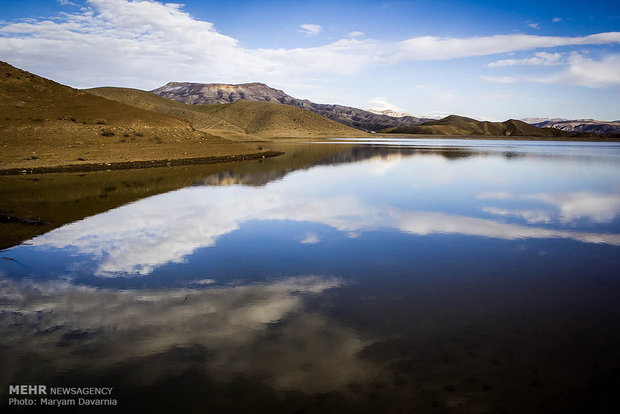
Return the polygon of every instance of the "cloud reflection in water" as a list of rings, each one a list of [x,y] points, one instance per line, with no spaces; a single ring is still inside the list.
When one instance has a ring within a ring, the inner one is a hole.
[[[24,367],[14,361],[35,360],[41,367],[50,364],[55,372],[76,369],[90,371],[102,370],[137,359],[150,357],[180,347],[201,346],[209,352],[209,358],[199,362],[200,366],[218,381],[231,381],[235,375],[257,376],[269,386],[281,389],[296,389],[311,392],[339,389],[352,382],[363,381],[371,375],[370,366],[356,356],[369,342],[350,329],[331,321],[321,314],[304,310],[303,296],[317,294],[342,286],[341,280],[319,276],[301,276],[263,283],[205,289],[109,290],[74,285],[66,281],[43,282],[0,280],[0,343],[3,349],[2,367],[3,388]],[[150,376],[141,379],[148,383],[167,373],[173,367],[163,366],[149,367]]]
[[[433,195],[434,189],[414,189],[411,181],[422,182],[445,176],[446,160],[438,157],[399,156],[367,160],[353,164],[316,167],[306,171],[297,171],[259,188],[242,186],[207,187],[191,187],[145,199],[63,227],[33,239],[34,244],[39,247],[74,248],[78,253],[92,255],[99,261],[95,274],[102,276],[146,275],[164,264],[182,262],[197,249],[215,245],[218,238],[238,230],[244,223],[255,220],[282,220],[323,224],[352,236],[368,231],[395,229],[412,235],[451,234],[512,240],[534,238],[558,238],[590,243],[620,245],[620,235],[506,223],[493,219],[415,208],[427,193]],[[559,209],[562,223],[581,217],[589,217],[598,222],[610,220],[618,214],[620,200],[617,195],[586,192],[537,192],[532,195],[517,196],[508,191],[485,192],[475,191],[468,202],[518,199],[554,205]],[[457,165],[448,181],[443,180],[447,197],[451,190],[458,191],[471,172],[480,177],[485,175],[479,170],[480,162],[473,157]],[[477,210],[493,215],[522,217],[529,223],[549,222],[551,217],[542,210],[514,210],[483,206]],[[393,205],[388,197],[382,195],[387,191],[404,193],[409,201],[406,207]],[[320,243],[320,236],[310,232],[299,242],[306,245]],[[365,189],[359,190],[359,183],[369,183]],[[376,172],[391,171],[386,176]],[[494,184],[485,179],[486,186]]]

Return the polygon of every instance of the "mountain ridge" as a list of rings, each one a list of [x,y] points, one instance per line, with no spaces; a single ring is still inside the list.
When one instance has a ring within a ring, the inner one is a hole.
[[[620,121],[602,121],[594,119],[572,119],[574,120],[556,118],[548,119],[527,118],[533,122],[527,122],[532,125],[541,128],[553,128],[573,133],[589,133],[602,136],[613,137],[620,137]]]
[[[278,89],[273,88],[263,83],[255,82],[241,84],[169,82],[163,86],[150,91],[157,95],[183,103],[194,104],[231,103],[240,100],[260,101],[278,103],[305,109],[327,118],[348,126],[368,132],[375,131],[389,127],[406,127],[420,124],[432,119],[411,116],[397,117],[372,112],[357,108],[334,104],[320,104],[304,99],[297,99]]]
[[[271,101],[255,101],[240,99],[231,103],[213,104],[186,104],[144,91],[126,88],[103,87],[85,90],[90,93],[130,105],[186,120],[197,130],[231,139],[248,140],[257,137],[310,137],[333,136],[343,137],[364,136],[363,132],[325,118],[315,113],[297,107],[284,105]]]

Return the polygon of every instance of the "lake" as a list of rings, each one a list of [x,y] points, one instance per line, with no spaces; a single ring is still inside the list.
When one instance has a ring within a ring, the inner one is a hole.
[[[287,153],[282,157],[217,167],[164,168],[118,174],[118,183],[78,185],[79,180],[106,177],[106,172],[64,175],[74,193],[94,193],[93,197],[68,196],[52,205],[60,216],[56,226],[3,251],[0,266],[0,392],[5,405],[9,384],[42,384],[67,387],[111,387],[119,406],[141,411],[184,412],[478,412],[612,412],[620,400],[620,143],[595,143],[440,139],[418,140],[386,139],[331,139],[323,142],[272,144]],[[18,177],[16,187],[32,185],[42,192],[46,180],[26,183],[27,177]],[[130,174],[151,174],[136,185]],[[80,209],[88,197],[93,207]],[[116,193],[115,203],[104,204]]]

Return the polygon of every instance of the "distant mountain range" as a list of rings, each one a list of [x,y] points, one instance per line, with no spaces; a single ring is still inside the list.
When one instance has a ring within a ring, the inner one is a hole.
[[[543,118],[526,118],[524,121],[534,126],[541,128],[554,128],[574,133],[589,133],[602,136],[615,137],[620,137],[620,120],[612,121],[602,121],[591,119],[585,119],[571,120],[559,118],[553,118],[549,119]]]
[[[392,116],[388,114],[372,112],[367,110],[339,105],[325,104],[318,104],[305,99],[298,99],[290,96],[280,90],[272,88],[262,83],[228,84],[210,84],[175,82],[171,82],[161,87],[151,91],[151,92],[165,98],[188,104],[197,104],[230,103],[241,100],[274,102],[305,109],[348,126],[356,128],[367,132],[376,131],[390,127],[408,127],[421,124],[432,119],[412,116]]]
[[[478,136],[518,136],[541,137],[569,137],[575,135],[572,133],[552,128],[541,128],[533,126],[522,121],[512,119],[502,122],[480,121],[470,118],[453,115],[441,119],[427,122],[420,125],[402,128],[403,127],[393,127],[382,130],[379,132],[392,133],[419,134],[431,135]]]
[[[609,122],[590,120],[578,120],[574,121],[558,118],[551,119],[541,118],[528,118],[523,121],[511,120],[500,122],[479,121],[469,118],[452,115],[442,119],[417,117],[410,114],[389,110],[362,109],[340,105],[315,103],[306,99],[294,98],[282,91],[261,83],[235,84],[171,82],[150,92],[164,98],[187,104],[220,104],[233,103],[241,100],[277,103],[308,110],[324,117],[366,132],[404,133],[415,134],[450,135],[558,137],[570,137],[575,136],[588,137],[594,135],[615,137],[620,135],[620,122]]]

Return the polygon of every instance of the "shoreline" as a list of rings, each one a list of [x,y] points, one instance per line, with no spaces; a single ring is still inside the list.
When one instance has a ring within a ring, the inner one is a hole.
[[[285,153],[278,151],[262,151],[253,153],[210,156],[196,157],[168,158],[149,160],[86,163],[82,164],[66,164],[32,167],[20,167],[0,168],[0,176],[23,175],[71,172],[87,172],[113,170],[125,170],[189,165],[210,164],[245,161],[274,157]],[[496,136],[442,135],[408,134],[377,133],[369,134],[365,137],[349,137],[353,139],[376,139],[379,143],[381,139],[428,140],[454,139],[463,140],[487,140],[522,141],[527,142],[534,141],[549,142],[592,143],[596,142],[619,143],[620,138],[610,137],[534,137]],[[331,137],[281,137],[282,142],[333,142]],[[277,141],[240,141],[240,143],[272,143]]]
[[[451,139],[474,140],[496,140],[519,141],[544,141],[577,142],[620,142],[620,137],[543,137],[521,136],[494,136],[482,135],[478,136],[470,135],[438,135],[416,134],[374,133],[376,134],[368,134],[373,137],[382,138],[398,138],[421,139]]]
[[[83,172],[148,168],[204,164],[213,164],[261,159],[278,156],[285,153],[278,151],[261,151],[263,152],[234,155],[187,158],[147,160],[115,162],[107,163],[73,164],[24,168],[8,168],[0,169],[0,176],[38,174],[68,172]]]

